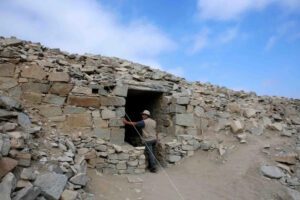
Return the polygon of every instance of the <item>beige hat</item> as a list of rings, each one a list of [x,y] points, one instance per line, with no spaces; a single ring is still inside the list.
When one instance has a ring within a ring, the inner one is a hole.
[[[150,116],[150,112],[151,111],[145,110],[140,114],[144,114]]]

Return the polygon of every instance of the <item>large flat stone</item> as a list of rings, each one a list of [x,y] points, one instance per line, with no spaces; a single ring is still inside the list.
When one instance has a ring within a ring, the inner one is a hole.
[[[0,64],[0,76],[5,77],[12,77],[14,76],[15,66],[14,64],[10,63],[2,63],[4,64]]]
[[[60,107],[56,106],[40,106],[39,109],[39,114],[40,114],[45,117],[52,117],[62,115],[62,111]]]
[[[56,95],[51,94],[47,94],[43,100],[43,102],[56,105],[58,106],[62,106],[64,103],[66,98],[65,97],[61,97]]]
[[[65,106],[63,112],[66,114],[81,114],[85,113],[87,109],[82,107],[70,106]]]
[[[19,162],[11,158],[6,157],[2,157],[1,159],[0,157],[0,179],[15,168],[17,165],[18,163]]]
[[[68,99],[68,104],[71,105],[83,107],[96,107],[96,108],[100,106],[100,99],[97,97],[90,97],[74,96],[69,96]]]
[[[39,175],[34,183],[34,185],[41,187],[42,193],[47,199],[54,200],[59,200],[62,193],[66,184],[68,179],[67,176],[59,174],[53,173],[49,173],[45,174]]]
[[[49,74],[48,80],[54,82],[68,82],[70,79],[69,74],[65,72],[53,72]]]
[[[62,96],[67,96],[69,94],[73,87],[73,84],[61,83],[54,83],[51,88],[50,91],[50,93],[55,94]]]
[[[124,85],[118,85],[112,90],[114,91],[112,91],[114,95],[123,97],[127,97],[128,90],[128,86]]]
[[[33,92],[24,92],[22,95],[23,101],[24,99],[27,103],[34,104],[40,104],[42,100],[42,95],[41,93]]]
[[[22,69],[21,76],[25,78],[31,78],[41,80],[45,79],[45,78],[47,74],[42,68],[37,65],[34,64],[30,66],[24,66]]]
[[[92,126],[92,122],[91,115],[88,113],[84,113],[86,114],[70,114],[67,118],[67,125],[70,127],[90,127]]]
[[[93,118],[94,123],[94,127],[99,128],[108,128],[108,121],[107,120],[103,120],[102,118],[95,117],[97,118]]]
[[[72,88],[72,93],[76,95],[78,94],[81,95],[92,95],[92,88],[86,87],[82,87],[74,86],[73,90]]]
[[[40,187],[31,185],[28,185],[28,186],[24,188],[17,192],[15,198],[14,196],[13,200],[33,200],[37,198],[41,192],[41,191]]]
[[[48,93],[49,89],[50,89],[50,85],[48,84],[37,83],[33,83],[29,82],[31,83],[24,83],[21,88],[22,88],[22,90],[23,92],[30,91],[41,93]]]
[[[124,106],[126,102],[125,99],[126,98],[120,97],[109,97],[101,96],[100,99],[100,104],[103,106]]]
[[[2,180],[2,182],[0,184],[0,192],[1,196],[0,199],[3,200],[11,200],[10,195],[11,197],[11,192],[15,189],[17,181],[16,178],[13,173],[9,172]]]
[[[175,104],[170,104],[169,107],[169,111],[168,109],[169,113],[185,113],[186,111],[186,110],[185,106],[183,106]]]
[[[0,99],[0,104],[3,108],[4,107],[9,110],[15,109],[20,110],[22,107],[21,103],[9,97],[3,96],[1,96]]]
[[[261,166],[261,168],[260,169],[264,176],[266,176],[270,178],[278,179],[284,176],[284,174],[278,167],[272,166]]]
[[[16,79],[4,77],[0,77],[0,89],[2,90],[6,90],[14,87],[18,85],[18,83]]]
[[[109,127],[123,127],[124,125],[124,124],[120,118],[113,118],[109,120]]]
[[[193,114],[176,114],[175,117],[175,124],[183,126],[194,126],[194,119]]]
[[[109,140],[110,138],[110,129],[108,128],[100,128],[98,127],[94,129],[94,135],[95,135],[100,138],[105,140]]]
[[[122,144],[124,143],[125,135],[125,129],[123,128],[112,128],[111,131],[110,142],[114,144]]]
[[[80,173],[76,175],[70,179],[70,182],[74,184],[84,186],[86,185],[88,181],[88,177],[84,174],[82,173]]]
[[[103,109],[101,113],[102,119],[109,119],[117,117],[116,116],[116,112],[111,110],[105,109],[104,111]]]

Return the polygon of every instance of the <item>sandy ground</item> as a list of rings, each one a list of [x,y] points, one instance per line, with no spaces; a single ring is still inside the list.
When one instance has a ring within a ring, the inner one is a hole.
[[[229,153],[223,157],[220,157],[217,151],[209,152],[199,151],[193,156],[184,160],[179,164],[170,168],[160,169],[158,173],[154,174],[149,172],[141,175],[103,175],[94,169],[89,169],[89,174],[90,180],[86,189],[95,195],[97,200],[132,200],[136,199],[151,200],[183,200],[197,200],[201,199],[206,200],[267,200],[276,199],[278,191],[282,191],[284,187],[276,180],[272,180],[262,176],[258,168],[263,164],[273,163],[267,154],[263,152],[263,148],[266,143],[271,144],[271,147],[290,143],[288,139],[279,137],[253,136],[249,140],[249,144],[235,144],[235,148]],[[128,183],[128,177],[134,179],[138,178],[142,179],[142,183]],[[170,182],[170,179],[178,190],[179,195]]]

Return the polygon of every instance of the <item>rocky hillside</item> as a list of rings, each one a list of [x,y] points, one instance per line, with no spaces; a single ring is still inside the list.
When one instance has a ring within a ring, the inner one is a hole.
[[[273,166],[261,166],[262,175],[280,180],[284,184],[296,190],[300,190],[300,167],[299,163],[300,149],[300,100],[265,96],[258,96],[253,92],[234,91],[224,87],[196,82],[192,83],[168,73],[122,59],[88,54],[83,55],[71,54],[55,49],[50,49],[39,44],[20,40],[15,38],[0,38],[0,180],[0,192],[7,199],[93,199],[92,195],[83,190],[88,181],[86,173],[88,167],[97,169],[104,173],[131,174],[144,173],[147,165],[144,153],[144,147],[139,147],[139,138],[131,133],[129,128],[122,123],[121,118],[126,117],[136,120],[140,112],[145,109],[150,110],[158,124],[160,140],[158,156],[162,165],[171,166],[188,157],[193,155],[196,150],[212,151],[217,150],[222,157],[233,149],[225,141],[233,138],[237,145],[247,145],[249,135],[257,135],[271,134],[292,138],[288,147],[274,152],[269,158],[275,161]],[[266,151],[272,148],[266,145]]]

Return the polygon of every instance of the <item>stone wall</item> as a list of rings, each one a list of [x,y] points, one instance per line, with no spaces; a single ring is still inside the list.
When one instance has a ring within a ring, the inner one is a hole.
[[[190,155],[202,145],[206,146],[205,141],[196,140],[203,133],[212,133],[229,132],[235,134],[244,141],[247,134],[261,134],[268,130],[290,133],[296,132],[299,124],[299,100],[274,97],[258,96],[254,93],[246,93],[242,91],[234,91],[226,88],[198,82],[192,83],[168,73],[142,65],[117,58],[86,54],[82,55],[72,54],[55,49],[50,49],[42,46],[38,43],[25,42],[14,38],[1,39],[0,58],[0,89],[6,92],[12,97],[20,100],[24,103],[25,107],[34,108],[37,113],[43,117],[45,123],[65,133],[76,134],[80,132],[86,136],[95,136],[107,142],[120,145],[124,143],[125,128],[121,120],[125,115],[126,98],[129,90],[135,90],[161,92],[162,96],[158,103],[153,108],[153,118],[157,121],[161,140],[165,137],[172,138],[161,144],[163,149],[169,149],[169,143],[176,139],[180,144],[176,146],[177,151],[166,151],[164,159],[173,164],[175,159],[167,159],[171,156],[178,156],[181,151],[180,158]],[[181,140],[182,137],[193,137],[193,140]]]

